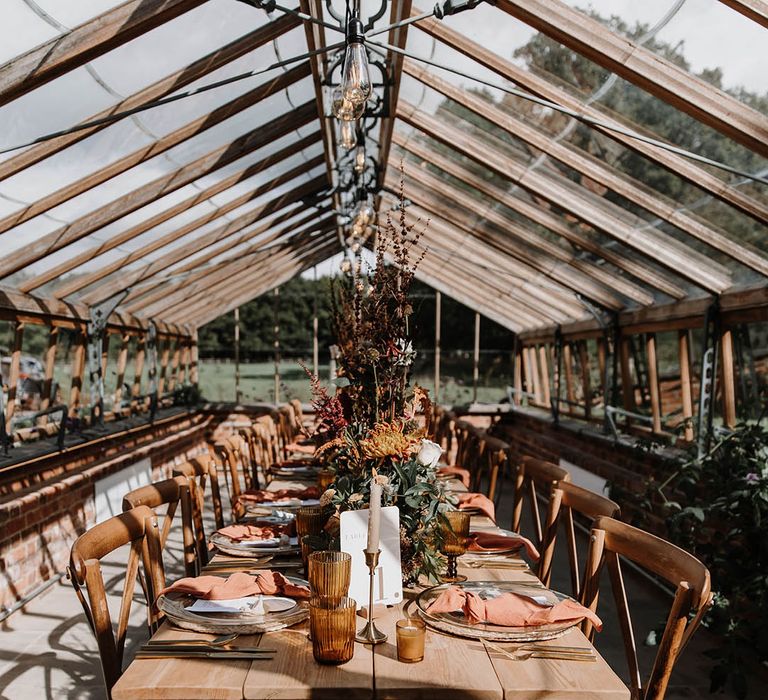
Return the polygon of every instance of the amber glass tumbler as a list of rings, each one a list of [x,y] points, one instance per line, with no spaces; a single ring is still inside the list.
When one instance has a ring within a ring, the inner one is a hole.
[[[329,603],[327,599],[316,597],[312,597],[309,602],[310,620],[310,630],[313,648],[313,654],[316,661],[321,664],[338,665],[345,663],[353,659],[356,629],[356,601],[346,597],[341,599],[337,604]]]

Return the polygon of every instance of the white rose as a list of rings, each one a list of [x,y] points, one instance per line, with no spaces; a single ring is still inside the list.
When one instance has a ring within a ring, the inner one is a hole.
[[[420,449],[417,455],[417,461],[421,464],[429,468],[434,468],[439,461],[443,451],[440,445],[427,439],[422,439]]]

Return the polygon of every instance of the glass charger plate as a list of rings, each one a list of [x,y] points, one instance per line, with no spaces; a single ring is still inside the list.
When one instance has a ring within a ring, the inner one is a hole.
[[[567,595],[545,589],[533,588],[520,583],[495,581],[467,581],[455,584],[442,584],[422,591],[417,598],[417,609],[426,622],[434,628],[452,635],[476,639],[486,639],[496,641],[525,642],[543,641],[559,637],[578,624],[580,620],[533,626],[513,627],[501,626],[488,623],[469,623],[461,611],[431,614],[425,608],[450,586],[454,585],[476,594],[485,599],[494,598],[508,592],[516,593],[527,596],[536,595],[549,595],[554,603],[569,598]]]
[[[309,615],[307,600],[295,600],[296,604],[289,609],[277,612],[268,612],[263,615],[228,613],[195,613],[186,608],[195,601],[193,597],[180,593],[170,592],[159,596],[157,603],[158,608],[174,624],[185,629],[215,634],[225,634],[237,632],[243,634],[253,634],[279,630],[304,621]],[[300,578],[288,576],[286,577],[292,584],[308,586],[308,582]]]
[[[298,543],[285,545],[271,546],[260,546],[252,544],[245,544],[234,542],[229,538],[218,533],[213,533],[208,540],[220,551],[231,556],[252,558],[253,556],[284,554],[294,554],[301,550]]]

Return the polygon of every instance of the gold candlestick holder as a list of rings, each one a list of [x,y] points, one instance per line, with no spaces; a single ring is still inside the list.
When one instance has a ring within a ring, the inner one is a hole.
[[[380,554],[380,550],[373,552],[364,551],[366,564],[369,570],[369,594],[368,621],[364,626],[357,634],[355,640],[361,643],[374,645],[382,643],[387,640],[387,635],[376,628],[373,617],[374,611],[374,578],[375,570],[378,564]]]

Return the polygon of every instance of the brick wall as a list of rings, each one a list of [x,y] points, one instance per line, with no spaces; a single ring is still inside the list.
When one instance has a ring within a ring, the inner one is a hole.
[[[173,465],[198,454],[206,449],[205,435],[211,428],[211,417],[185,415],[162,431],[150,432],[141,439],[132,439],[130,448],[113,453],[104,447],[100,452],[92,450],[79,455],[61,454],[58,459],[84,463],[73,473],[62,473],[43,482],[26,486],[0,504],[0,609],[10,606],[66,568],[72,542],[95,522],[94,484],[99,480],[145,458],[151,458],[153,481],[169,477]]]
[[[616,443],[611,436],[602,434],[599,427],[572,420],[561,420],[560,425],[554,424],[549,414],[533,409],[524,409],[503,415],[496,427],[499,437],[503,437],[511,446],[515,457],[529,455],[557,463],[561,458],[585,469],[605,479],[618,487],[618,492],[637,493],[643,489],[645,480],[652,474],[657,475],[669,474],[674,467],[674,459],[680,455],[670,450],[655,454],[648,454],[627,443]],[[636,504],[629,498],[621,498],[611,493],[622,508],[622,519],[633,522],[639,514]],[[643,526],[663,534],[665,523],[643,512]]]

